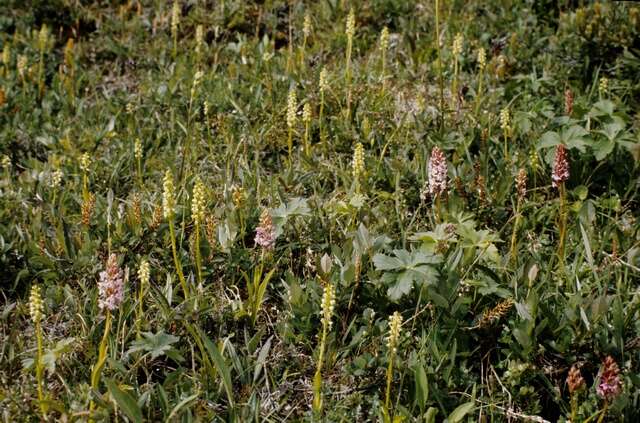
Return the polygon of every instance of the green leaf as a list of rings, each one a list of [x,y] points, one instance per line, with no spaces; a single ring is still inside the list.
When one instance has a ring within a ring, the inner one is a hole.
[[[436,414],[437,416],[439,410],[438,409],[434,407],[430,407],[427,411],[425,417],[425,423],[433,423],[435,422]]]
[[[143,420],[141,409],[132,395],[120,389],[114,381],[108,378],[105,382],[110,393],[120,408],[132,422],[142,422]]]
[[[416,401],[421,410],[423,410],[428,400],[429,394],[429,389],[427,377],[425,369],[421,363],[417,363],[414,367],[415,391]]]
[[[536,148],[539,149],[553,147],[561,143],[560,136],[556,132],[550,131],[542,135],[538,144]]]
[[[413,280],[409,272],[405,271],[400,274],[400,276],[393,285],[388,288],[387,293],[389,299],[393,301],[397,301],[403,296],[409,293],[413,286]]]
[[[180,340],[180,338],[166,333],[162,330],[155,334],[148,332],[142,332],[142,338],[132,342],[127,354],[139,351],[143,351],[151,354],[151,358],[155,359],[163,355],[166,355],[173,359],[182,360],[182,358],[178,351],[171,346]]]
[[[462,404],[455,409],[449,416],[447,420],[448,423],[455,423],[459,422],[469,413],[474,410],[475,406],[474,402],[469,402]]]
[[[234,403],[233,388],[231,380],[231,376],[229,367],[226,364],[223,357],[218,348],[206,335],[200,328],[197,328],[199,334],[204,343],[205,347],[209,353],[210,357],[222,379],[224,388],[229,402],[232,407]]]
[[[389,256],[380,253],[373,256],[373,262],[376,270],[392,270],[399,269],[403,267],[403,263],[397,258]]]

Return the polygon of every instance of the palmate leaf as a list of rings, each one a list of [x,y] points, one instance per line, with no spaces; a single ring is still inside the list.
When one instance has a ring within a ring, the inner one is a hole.
[[[405,250],[393,250],[395,257],[379,253],[373,257],[374,266],[379,270],[385,271],[381,280],[389,285],[387,292],[387,296],[393,301],[397,301],[405,295],[409,293],[416,283],[421,286],[435,283],[439,275],[437,270],[433,266],[441,261],[439,257],[419,251],[409,252]]]
[[[182,361],[183,357],[179,353],[172,345],[180,340],[180,338],[166,333],[162,331],[155,334],[148,332],[143,332],[142,334],[143,338],[132,342],[127,354],[139,351],[143,351],[150,354],[152,359],[165,355],[177,361]]]

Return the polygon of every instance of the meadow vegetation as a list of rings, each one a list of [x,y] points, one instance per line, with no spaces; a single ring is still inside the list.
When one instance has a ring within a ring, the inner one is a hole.
[[[77,0],[5,0],[0,9],[0,418],[4,421],[165,421],[490,422],[510,421],[591,422],[640,420],[640,233],[638,198],[640,185],[640,7],[631,2],[325,0],[321,1],[139,0],[96,2]]]

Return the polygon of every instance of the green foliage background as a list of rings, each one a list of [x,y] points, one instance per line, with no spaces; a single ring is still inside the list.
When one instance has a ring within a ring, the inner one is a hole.
[[[587,386],[579,395],[576,421],[596,420],[603,405],[595,390],[603,357],[612,355],[622,370],[623,393],[608,406],[605,421],[639,421],[640,324],[638,190],[640,71],[640,11],[634,4],[512,1],[443,1],[437,14],[434,1],[181,1],[175,56],[171,28],[172,3],[161,1],[99,2],[60,0],[5,3],[0,9],[0,44],[9,53],[0,73],[0,151],[3,155],[0,202],[0,415],[6,422],[40,420],[34,373],[35,338],[27,297],[31,285],[41,284],[44,296],[45,385],[49,420],[87,420],[90,400],[97,402],[96,420],[163,421],[382,421],[389,315],[398,310],[404,318],[392,380],[392,412],[398,421],[505,421],[510,418],[566,421],[572,411],[565,375],[577,362]],[[104,317],[97,305],[97,280],[110,250],[117,254],[126,278],[125,301],[115,315],[101,387],[93,393],[88,383],[102,334]],[[311,413],[323,283],[334,284],[337,298],[322,371],[323,412]],[[173,262],[167,222],[161,218],[162,178],[167,168],[175,175],[178,203],[176,222],[179,254],[193,297],[184,299]],[[567,229],[564,254],[558,254],[560,195],[550,184],[556,145],[569,149],[570,178],[566,183]],[[191,199],[196,176],[206,183],[206,219],[201,238],[203,283],[197,283]],[[430,151],[438,145],[447,156],[449,189],[439,201],[424,195]],[[253,242],[263,209],[269,210],[277,235],[275,250],[265,253]],[[288,158],[287,95],[292,88],[298,97],[293,156]],[[346,17],[352,7],[356,18],[349,85],[345,79]],[[139,314],[137,268],[144,257],[151,263],[151,283],[142,293],[144,313]],[[80,157],[89,155],[88,189],[96,198],[92,209],[86,206]],[[354,178],[351,159],[357,142],[365,147],[364,173]],[[528,178],[526,197],[518,204],[514,178],[524,168]],[[383,67],[380,34],[385,25],[391,33]],[[321,98],[317,79],[324,66],[330,87]],[[506,141],[499,114],[504,108],[511,115]],[[196,54],[196,25],[204,27],[204,46]],[[463,35],[462,51],[455,58],[451,46],[457,33]],[[313,29],[303,46],[303,20],[309,14]],[[313,114],[307,133],[301,112],[308,102]],[[42,24],[50,30],[44,50],[38,42]],[[486,49],[486,67],[480,70],[476,52]],[[137,138],[142,146],[140,164],[134,151]],[[56,171],[63,172],[60,186],[52,183]],[[567,113],[566,93],[571,92],[572,110]],[[198,69],[204,73],[197,87],[193,82]],[[310,151],[303,151],[305,132],[309,137]]]

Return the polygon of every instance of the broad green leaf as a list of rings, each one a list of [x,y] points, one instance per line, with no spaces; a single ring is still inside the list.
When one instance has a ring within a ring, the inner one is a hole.
[[[475,406],[474,402],[467,402],[459,406],[451,413],[447,419],[447,423],[457,423],[461,421],[466,415],[474,410]]]
[[[425,369],[421,363],[417,363],[414,367],[415,391],[416,401],[421,410],[423,410],[428,400],[429,394],[429,389],[427,377]]]
[[[374,255],[373,260],[374,265],[377,270],[392,270],[399,269],[403,267],[403,263],[397,258],[378,253],[379,254]]]
[[[133,352],[142,351],[151,354],[151,358],[154,359],[163,355],[167,355],[173,359],[182,360],[182,358],[178,352],[171,346],[180,340],[180,338],[173,335],[167,334],[162,330],[155,334],[148,332],[143,332],[141,339],[136,340],[131,343],[131,346],[127,352],[128,354]]]
[[[120,408],[132,422],[143,422],[143,417],[139,405],[132,395],[120,389],[114,381],[106,378],[105,383],[110,393]]]

